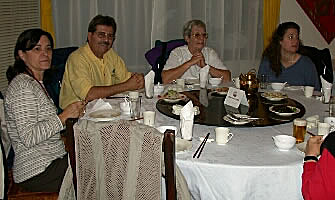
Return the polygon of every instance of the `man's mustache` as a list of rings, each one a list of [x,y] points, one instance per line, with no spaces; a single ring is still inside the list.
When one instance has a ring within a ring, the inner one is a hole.
[[[111,44],[108,42],[101,42],[98,44],[101,44],[109,46]]]

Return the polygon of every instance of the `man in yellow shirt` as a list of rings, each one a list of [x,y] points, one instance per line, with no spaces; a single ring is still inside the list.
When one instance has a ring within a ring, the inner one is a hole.
[[[70,55],[67,61],[62,83],[60,95],[60,107],[63,108],[75,101],[82,100],[90,101],[99,98],[103,98],[126,91],[139,89],[144,87],[144,79],[143,74],[132,73],[128,71],[123,60],[116,53],[111,47],[115,39],[116,27],[115,20],[109,16],[98,15],[91,20],[88,29],[87,44],[81,47]]]

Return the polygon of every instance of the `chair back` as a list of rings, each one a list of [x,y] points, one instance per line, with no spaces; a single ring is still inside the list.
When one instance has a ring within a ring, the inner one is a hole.
[[[63,76],[65,69],[66,62],[70,54],[77,49],[79,48],[77,47],[67,47],[65,48],[58,48],[53,50],[51,68],[45,71],[44,78],[43,82],[46,89],[50,97],[51,97],[55,104],[57,108],[59,114],[62,110],[59,106],[59,97]]]
[[[75,166],[71,163],[71,167],[76,170],[73,177],[77,177],[77,181],[73,184],[77,184],[77,199],[93,199],[98,196],[102,199],[108,198],[115,199],[160,199],[161,167],[161,134],[154,128],[133,122],[123,120],[103,123],[95,123],[91,121],[81,120],[79,124],[74,124],[72,133],[68,126],[73,123],[67,122],[67,134],[74,134],[75,158]],[[74,143],[67,140],[72,136],[67,136],[66,146]],[[69,151],[70,157],[74,156]]]
[[[320,50],[314,47],[306,46],[302,46],[298,49],[301,54],[306,56],[310,58],[314,64],[317,70],[319,76],[320,87],[321,85],[321,81],[320,76],[322,76],[327,82],[332,83],[333,83],[333,70],[330,52],[328,48],[326,48],[322,50]]]
[[[172,40],[165,42],[159,41],[161,40],[156,40],[155,45],[155,47],[146,52],[145,57],[150,65],[152,66],[152,69],[155,73],[155,79],[154,81],[156,85],[158,82],[162,83],[161,73],[172,50],[180,46],[187,44],[185,40],[183,39],[175,39],[177,40]]]

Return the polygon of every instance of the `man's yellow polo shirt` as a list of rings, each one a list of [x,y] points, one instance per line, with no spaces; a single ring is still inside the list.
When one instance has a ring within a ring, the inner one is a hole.
[[[67,61],[65,71],[63,77],[62,85],[60,95],[60,107],[63,109],[70,104],[76,101],[83,100],[86,98],[87,94],[91,87],[96,86],[108,86],[118,84],[123,82],[127,80],[131,77],[131,73],[127,69],[123,60],[117,55],[113,49],[111,49],[107,52],[105,54],[102,59],[97,58],[93,53],[90,48],[88,44],[73,52],[69,57]]]

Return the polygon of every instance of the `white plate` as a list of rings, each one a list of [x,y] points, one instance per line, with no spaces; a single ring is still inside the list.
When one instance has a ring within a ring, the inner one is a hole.
[[[112,110],[101,110],[93,112],[88,115],[88,118],[94,121],[110,121],[114,120],[122,114],[118,111]]]
[[[303,90],[303,86],[287,86],[283,89],[293,91],[299,90]]]
[[[245,119],[236,121],[231,119],[226,116],[224,116],[223,119],[228,122],[235,125],[243,125],[251,122],[255,120],[249,120]]]
[[[193,78],[195,79],[190,78],[192,79],[186,79],[185,81],[185,85],[191,85],[198,84],[199,86],[199,79]]]
[[[269,109],[270,111],[278,115],[283,116],[290,116],[296,114],[300,112],[300,109],[293,106],[286,106],[292,109],[295,108],[295,111],[293,112],[288,113],[284,113],[278,112],[273,109],[275,106],[271,106]]]
[[[187,98],[186,95],[182,94],[179,94],[179,98],[177,99],[171,99],[162,97],[161,99],[162,99],[167,102],[171,103],[175,103],[181,100],[183,100]]]
[[[175,139],[176,145],[175,151],[178,152],[188,151],[188,150],[192,149],[192,141],[187,140],[176,137]]]
[[[285,93],[277,92],[265,92],[260,95],[268,100],[273,101],[279,101],[284,99],[288,97],[287,96]]]

